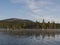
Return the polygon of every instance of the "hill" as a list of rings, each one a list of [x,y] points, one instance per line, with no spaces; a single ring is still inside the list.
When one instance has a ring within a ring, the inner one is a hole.
[[[51,22],[46,23],[43,21],[42,23],[38,22],[34,22],[30,20],[22,19],[15,18],[12,18],[8,19],[0,20],[0,28],[8,28],[17,29],[15,28],[20,29],[60,29],[60,24],[54,22],[50,23]]]
[[[23,23],[28,22],[33,22],[33,21],[25,19],[21,19],[15,18],[12,18],[8,19],[0,20],[0,22],[25,22]]]

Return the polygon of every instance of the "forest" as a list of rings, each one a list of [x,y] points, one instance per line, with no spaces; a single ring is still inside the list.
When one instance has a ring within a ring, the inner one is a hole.
[[[20,18],[19,20],[17,19],[12,19],[12,22],[9,18],[8,20],[1,20],[0,23],[0,28],[4,28],[15,29],[60,29],[60,24],[58,23],[53,22],[51,23],[50,24],[49,20],[47,24],[44,20],[44,18],[41,23],[37,21],[35,22],[28,20],[23,20],[23,22]]]

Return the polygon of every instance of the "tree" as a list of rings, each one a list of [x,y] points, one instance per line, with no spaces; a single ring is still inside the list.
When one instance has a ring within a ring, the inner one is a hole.
[[[56,28],[56,26],[55,22],[52,22],[53,26],[52,24],[54,30]]]
[[[36,27],[37,29],[40,28],[40,24],[37,20],[36,22]]]
[[[45,29],[46,27],[44,19],[43,20],[42,25],[42,29]]]
[[[52,28],[51,27],[49,20],[48,22],[47,26],[48,24],[47,29],[48,29]]]

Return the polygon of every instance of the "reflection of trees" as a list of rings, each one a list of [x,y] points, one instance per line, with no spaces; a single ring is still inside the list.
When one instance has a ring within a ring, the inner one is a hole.
[[[45,30],[45,32],[38,34],[34,35],[37,37],[42,36],[42,40],[43,39],[47,36],[48,37],[54,37],[55,39],[55,34],[57,33],[53,32],[46,32]]]

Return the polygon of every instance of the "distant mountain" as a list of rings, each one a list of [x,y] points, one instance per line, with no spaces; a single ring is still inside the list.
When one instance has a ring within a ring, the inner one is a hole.
[[[32,22],[34,21],[24,19],[12,18],[8,19],[5,19],[0,21],[7,22]]]

